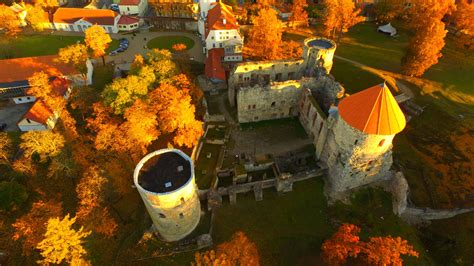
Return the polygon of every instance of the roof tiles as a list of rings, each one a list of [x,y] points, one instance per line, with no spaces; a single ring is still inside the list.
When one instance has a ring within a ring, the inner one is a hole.
[[[388,135],[393,135],[398,133],[403,130],[406,124],[405,117],[398,104],[388,88],[385,84],[379,84],[345,98],[340,102],[338,107],[340,116],[351,126],[367,134]]]

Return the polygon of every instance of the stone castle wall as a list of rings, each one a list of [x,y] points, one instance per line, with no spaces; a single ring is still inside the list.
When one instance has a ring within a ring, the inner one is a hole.
[[[340,116],[336,115],[330,118],[333,120],[327,134],[327,140],[320,158],[322,162],[326,164],[328,168],[328,176],[331,190],[335,192],[340,192],[388,178],[387,177],[392,164],[392,141],[395,135],[380,135],[366,134],[350,126]]]

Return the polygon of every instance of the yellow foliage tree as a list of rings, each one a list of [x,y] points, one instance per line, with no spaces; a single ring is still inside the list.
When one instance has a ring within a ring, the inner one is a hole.
[[[292,9],[292,13],[289,19],[290,24],[293,28],[295,26],[295,22],[302,22],[303,27],[304,26],[308,26],[308,15],[305,9],[308,5],[306,1],[307,0],[293,0]]]
[[[86,45],[82,44],[74,44],[60,49],[59,51],[57,60],[64,63],[68,64],[72,64],[76,70],[80,72],[83,78],[85,84],[87,84],[87,68],[86,64],[88,57],[88,50]]]
[[[24,150],[24,154],[26,158],[30,158],[34,153],[38,154],[43,162],[49,157],[55,157],[60,153],[63,148],[65,143],[64,138],[60,133],[56,133],[51,131],[30,131],[23,134],[21,138],[20,148]]]
[[[282,24],[278,18],[275,10],[270,8],[264,8],[259,10],[258,15],[254,18],[253,22],[253,26],[249,33],[249,38],[247,46],[251,49],[251,53],[256,57],[264,59],[274,59],[278,58],[281,44],[282,44]]]
[[[22,255],[30,255],[42,240],[46,231],[46,224],[50,218],[61,216],[62,209],[61,202],[55,201],[54,200],[44,201],[41,200],[34,203],[28,213],[18,218],[12,226],[15,230],[12,239],[16,241],[22,240]]]
[[[94,57],[101,57],[103,61],[104,66],[105,64],[105,58],[106,50],[109,46],[109,45],[112,41],[112,40],[103,27],[96,25],[93,26],[85,30],[85,42],[86,44],[93,52]]]
[[[153,69],[156,76],[156,80],[160,83],[172,77],[177,74],[178,70],[176,64],[172,60],[172,55],[170,51],[165,49],[159,50],[161,49],[154,49],[147,53],[148,63]]]
[[[45,10],[46,10],[49,12],[50,12],[55,8],[59,6],[58,0],[35,0],[34,3],[35,5],[39,6]]]
[[[33,30],[38,31],[43,31],[45,22],[47,22],[48,18],[46,13],[44,12],[43,8],[37,5],[26,5],[27,11],[26,20],[27,22]]]
[[[0,28],[4,31],[7,36],[13,36],[17,35],[20,31],[20,21],[16,14],[7,6],[2,4],[0,4]]]
[[[104,99],[104,103],[109,106],[113,109],[115,114],[123,114],[127,108],[131,106],[137,99],[142,98],[146,96],[148,92],[148,88],[149,84],[144,83],[140,77],[135,75],[131,75],[125,78],[116,79],[111,83],[107,85],[102,93]]]
[[[83,239],[88,236],[90,232],[83,231],[83,227],[76,231],[72,227],[76,220],[76,218],[69,218],[69,214],[61,220],[58,218],[52,218],[48,220],[47,228],[44,239],[39,243],[37,247],[41,252],[41,255],[45,258],[40,262],[45,264],[52,263],[58,264],[64,261],[71,263],[82,259],[87,253],[82,245],[84,240]]]
[[[13,150],[13,145],[11,140],[7,133],[3,132],[0,132],[0,164],[3,163],[9,163],[9,158]]]
[[[42,72],[37,72],[32,75],[28,80],[30,87],[28,92],[33,95],[38,99],[41,99],[51,111],[55,111],[59,112],[66,106],[66,102],[62,95],[58,94],[55,90],[54,92],[49,80],[49,76],[45,73],[41,71]]]
[[[365,20],[360,14],[360,10],[356,9],[355,5],[353,0],[325,0],[323,3],[324,7],[323,28],[323,34],[327,37],[335,39],[339,42],[342,35],[346,32],[353,26]]]

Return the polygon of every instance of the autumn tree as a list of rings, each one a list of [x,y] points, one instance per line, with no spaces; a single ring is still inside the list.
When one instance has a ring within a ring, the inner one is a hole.
[[[452,21],[455,27],[458,31],[456,41],[459,47],[470,49],[474,49],[474,4],[469,4],[467,0],[461,0],[456,4],[457,8],[452,17]]]
[[[191,147],[196,144],[203,133],[202,122],[195,119],[195,107],[191,102],[191,98],[188,90],[182,89],[180,90],[169,84],[165,83],[151,92],[149,96],[150,103],[154,104],[153,108],[158,116],[158,126],[161,132],[174,133],[175,135],[173,140],[177,145]]]
[[[417,257],[419,256],[419,253],[414,250],[413,246],[409,245],[407,241],[402,239],[399,237],[394,237],[389,236],[385,237],[371,237],[368,243],[364,244],[363,250],[364,256],[369,264],[374,265],[388,265],[401,266],[403,265],[403,261],[400,255],[405,255]]]
[[[4,31],[7,36],[13,36],[17,35],[20,31],[20,21],[16,14],[7,6],[2,4],[0,4],[0,29]]]
[[[45,73],[41,71],[42,72],[35,72],[28,80],[30,87],[27,93],[34,95],[37,99],[41,99],[46,105],[50,109],[59,112],[66,106],[66,102],[63,96],[59,94],[57,90],[54,90],[49,80],[49,76]]]
[[[67,177],[71,178],[74,177],[78,170],[78,168],[71,155],[63,151],[58,155],[56,157],[52,158],[50,163],[48,167],[47,177],[50,178],[63,178]]]
[[[375,1],[374,8],[375,8],[376,20],[383,23],[387,23],[390,22],[400,14],[403,10],[404,6],[403,7],[403,2],[398,0],[380,0],[376,2]]]
[[[135,100],[142,98],[146,96],[148,92],[148,88],[149,84],[144,83],[140,77],[135,75],[131,75],[125,78],[116,79],[111,83],[106,86],[102,93],[103,98],[106,105],[111,107],[115,114],[123,114],[126,109],[132,105]]]
[[[418,257],[418,254],[408,242],[398,237],[394,238],[390,236],[386,237],[371,237],[368,242],[364,242],[359,239],[360,228],[352,224],[344,224],[339,227],[337,232],[329,239],[324,242],[322,246],[322,255],[324,262],[328,265],[343,265],[349,257],[354,258],[358,258],[358,260],[363,260],[366,264],[375,265],[402,265],[403,260],[400,257],[400,255],[406,255]]]
[[[280,21],[277,17],[277,14],[275,10],[270,8],[266,9],[264,8],[259,11],[257,16],[253,19],[253,26],[250,31],[249,34],[248,46],[251,50],[252,54],[257,57],[265,59],[275,59],[279,56],[279,52],[282,41],[282,25]]]
[[[360,228],[354,225],[350,224],[342,224],[336,233],[334,233],[332,237],[324,242],[322,246],[322,255],[324,262],[328,265],[341,265],[345,263],[348,257],[357,257],[361,251],[361,244],[358,235],[360,231]]]
[[[22,242],[22,254],[26,256],[31,254],[39,243],[43,240],[46,229],[46,225],[49,219],[60,216],[62,212],[62,207],[60,202],[52,200],[46,201],[41,200],[34,203],[28,213],[18,218],[12,225],[14,229],[13,240]]]
[[[108,181],[102,174],[100,170],[97,166],[91,166],[85,171],[83,176],[77,186],[76,191],[79,202],[79,207],[77,211],[77,217],[82,224],[98,233],[101,233],[109,237],[113,235],[117,227],[115,220],[110,215],[108,209],[103,207],[102,205],[104,201],[104,189],[105,185]]]
[[[87,253],[83,246],[84,238],[88,236],[91,232],[84,231],[82,226],[79,230],[72,229],[72,225],[76,222],[76,217],[70,218],[68,213],[61,221],[59,218],[52,218],[48,220],[46,232],[44,235],[45,238],[36,246],[41,251],[41,255],[45,258],[41,262],[46,264],[51,263],[59,264],[65,261],[69,263],[80,261]]]
[[[187,47],[185,44],[181,43],[179,43],[172,45],[172,47],[173,51],[178,52],[184,51],[188,48]]]
[[[172,55],[170,51],[165,49],[159,50],[161,49],[154,49],[147,53],[148,63],[153,69],[156,76],[156,81],[160,83],[172,77],[177,74],[178,70],[176,65],[172,59]]]
[[[306,1],[307,0],[293,0],[291,15],[289,18],[290,25],[295,26],[295,22],[303,22],[302,25],[304,26],[308,26],[308,15],[306,11],[306,9],[308,5]]]
[[[21,140],[20,147],[24,152],[25,158],[30,158],[34,153],[38,154],[43,162],[49,157],[54,157],[59,154],[64,146],[64,137],[60,133],[56,133],[51,131],[30,131],[25,133],[21,136]]]
[[[7,164],[10,162],[9,159],[12,154],[13,150],[13,144],[11,139],[8,135],[8,134],[4,132],[0,132],[0,164]]]
[[[140,54],[136,54],[132,63],[131,64],[130,69],[131,67],[130,73],[133,74],[138,74],[138,72],[146,63],[144,57]]]
[[[360,14],[360,10],[356,8],[353,0],[325,0],[323,3],[324,7],[323,26],[323,34],[327,37],[334,39],[336,39],[338,43],[344,32],[346,32],[353,26],[365,20]]]
[[[441,51],[445,44],[444,39],[446,33],[445,24],[441,21],[454,7],[452,1],[442,0],[435,0],[431,1],[419,0],[412,0],[412,7],[408,10],[409,20],[409,24],[415,34],[410,41],[406,54],[402,60],[402,69],[405,74],[413,76],[420,76],[433,65],[437,64],[439,59],[442,55]]]
[[[85,42],[86,44],[93,52],[94,57],[101,57],[103,61],[103,65],[105,65],[105,57],[106,51],[112,41],[112,40],[103,27],[96,25],[95,25],[85,30]]]
[[[84,81],[84,85],[87,85],[87,67],[86,63],[88,59],[88,50],[86,45],[82,44],[74,44],[60,49],[59,51],[57,60],[64,63],[68,64],[72,64],[77,71],[81,73]]]
[[[240,265],[251,265],[256,266],[260,265],[260,256],[256,245],[242,232],[237,232],[232,237],[231,241],[220,244],[217,248],[218,249],[195,254],[195,262],[191,264],[198,266],[206,266],[221,265],[225,266]]]
[[[257,6],[261,9],[269,9],[270,7],[275,5],[275,0],[256,0],[256,2]]]
[[[25,18],[28,24],[33,30],[38,31],[43,31],[45,26],[45,22],[47,22],[48,18],[42,7],[41,7],[37,5],[28,5],[26,6],[27,10],[27,14]]]
[[[40,7],[47,11],[50,15],[52,11],[56,9],[55,8],[59,7],[59,5],[58,0],[35,0],[34,3],[35,5]]]

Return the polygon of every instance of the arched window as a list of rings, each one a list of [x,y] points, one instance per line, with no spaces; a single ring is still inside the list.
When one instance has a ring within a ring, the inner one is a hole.
[[[379,142],[378,146],[381,147],[384,145],[385,139],[383,139]]]

